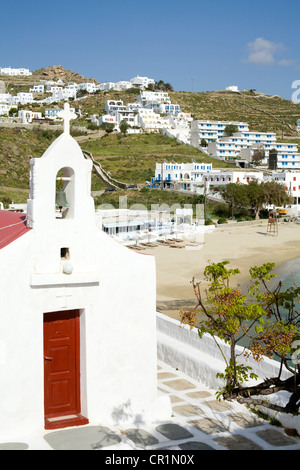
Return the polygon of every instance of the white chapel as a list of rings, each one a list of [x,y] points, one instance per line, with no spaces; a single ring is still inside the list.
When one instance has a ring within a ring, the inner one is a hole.
[[[55,140],[41,157],[31,159],[30,180],[30,197],[27,204],[27,214],[0,211],[0,372],[1,376],[0,397],[0,440],[19,435],[64,427],[108,423],[118,424],[125,420],[165,418],[169,417],[169,403],[157,395],[156,304],[156,277],[154,257],[134,252],[120,245],[96,226],[93,199],[90,194],[92,163],[84,157],[80,147],[69,133],[69,121],[74,118],[67,103],[61,115],[64,119],[64,132]]]

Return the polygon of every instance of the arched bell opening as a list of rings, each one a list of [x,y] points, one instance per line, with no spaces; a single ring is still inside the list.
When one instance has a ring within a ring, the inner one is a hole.
[[[73,218],[74,216],[75,194],[75,175],[73,169],[69,167],[64,167],[59,170],[56,175],[56,191],[55,204],[56,218],[64,219]]]

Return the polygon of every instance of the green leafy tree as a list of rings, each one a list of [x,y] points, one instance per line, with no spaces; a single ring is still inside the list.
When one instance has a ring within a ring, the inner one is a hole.
[[[238,132],[238,126],[233,124],[230,124],[226,125],[226,126],[224,130],[224,135],[228,137],[232,136],[233,134]]]
[[[283,185],[274,181],[269,181],[271,182],[265,182],[264,186],[265,202],[267,205],[283,206],[294,203],[293,202],[293,197],[288,194],[285,189]]]
[[[10,115],[8,116],[14,116],[18,111],[18,109],[16,108],[12,108],[10,109],[8,114]]]
[[[226,203],[228,204],[231,217],[233,217],[235,213],[240,212],[244,212],[249,205],[249,201],[247,192],[245,190],[245,185],[238,183],[228,183],[222,191],[222,196]]]
[[[246,193],[248,198],[249,204],[255,215],[255,219],[259,219],[259,215],[260,211],[262,208],[265,201],[264,183],[259,183],[256,181],[251,181],[247,186],[246,184],[244,189]]]
[[[167,82],[166,84],[163,80],[158,80],[160,81],[155,82],[155,89],[163,91],[173,91],[173,88],[171,84]]]
[[[252,163],[254,163],[256,165],[260,165],[262,161],[265,157],[265,153],[264,149],[258,149],[254,151],[252,158]]]
[[[192,281],[193,288],[197,299],[197,303],[194,308],[189,311],[180,310],[182,324],[189,324],[192,329],[197,323],[199,338],[208,333],[215,341],[225,362],[225,370],[216,375],[226,383],[217,392],[218,397],[230,400],[235,399],[240,402],[268,407],[277,411],[299,413],[300,387],[300,370],[297,358],[297,346],[300,341],[299,329],[300,325],[300,314],[297,308],[300,298],[300,288],[295,286],[283,291],[281,281],[272,290],[269,286],[269,281],[276,275],[273,273],[274,263],[266,263],[259,267],[254,267],[250,269],[251,284],[248,293],[250,298],[242,294],[239,288],[230,286],[230,281],[233,276],[239,273],[239,269],[227,269],[228,261],[217,263],[212,263],[205,268],[204,275],[209,284],[206,298],[203,298],[199,282]],[[265,355],[273,359],[276,355],[280,362],[278,377],[268,377],[259,384],[252,386],[247,385],[248,379],[257,379],[250,366],[246,364],[243,358],[252,355],[256,361],[262,361]],[[282,390],[290,392],[290,399],[286,406],[276,405],[261,399],[261,394],[266,396]],[[244,349],[244,356],[237,347],[241,339],[247,337],[249,342],[249,349]],[[290,378],[284,380],[281,378],[283,366],[292,374]],[[226,355],[224,344],[230,345],[230,356]],[[204,320],[198,321],[198,311],[204,313]]]
[[[104,130],[105,130],[106,133],[111,133],[113,130],[115,126],[113,123],[111,123],[103,122],[100,127]]]
[[[260,212],[264,205],[284,206],[293,202],[293,198],[287,193],[283,185],[275,181],[265,182],[259,182],[255,180],[248,183],[249,184],[234,183],[230,183],[221,191],[223,199],[228,204],[232,218],[235,213],[241,212],[245,212],[250,209],[254,212],[255,216],[258,220]]]
[[[121,124],[119,125],[121,133],[123,133],[125,135],[127,131],[130,126],[127,122],[128,121],[123,120],[119,123]]]

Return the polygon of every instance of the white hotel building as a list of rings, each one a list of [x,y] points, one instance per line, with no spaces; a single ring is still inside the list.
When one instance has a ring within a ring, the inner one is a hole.
[[[229,137],[222,137],[217,140],[213,142],[209,142],[207,149],[209,154],[216,157],[226,160],[235,159],[240,156],[241,151],[246,149],[250,149],[256,146],[263,145],[267,145],[267,149],[273,148],[276,142],[276,133],[271,133],[253,132],[247,131],[245,132],[238,132]]]
[[[298,145],[291,143],[284,143],[272,142],[272,144],[266,144],[254,145],[251,147],[242,150],[240,154],[240,158],[251,162],[253,155],[255,151],[260,150],[264,150],[265,156],[262,161],[262,165],[269,166],[269,169],[277,170],[300,170],[300,153],[298,153]],[[277,154],[277,162],[272,169],[272,165],[268,162],[270,150],[276,150]]]
[[[294,198],[294,205],[300,205],[300,171],[273,171],[271,175],[264,176],[263,171],[253,169],[249,170],[239,169],[213,169],[212,164],[192,162],[194,163],[183,163],[165,162],[163,163],[156,163],[155,177],[151,179],[152,186],[195,192],[193,193],[203,194],[205,185],[209,194],[210,189],[222,186],[231,183],[236,183],[247,184],[253,181],[263,182],[264,181],[274,181],[283,184],[286,192]]]
[[[223,137],[225,129],[227,125],[236,125],[239,132],[249,131],[248,124],[243,122],[238,122],[216,121],[207,121],[194,120],[191,124],[191,144],[196,147],[201,146],[201,141],[206,139],[206,142],[211,142],[219,139]]]
[[[201,139],[208,141],[207,151],[212,156],[224,160],[230,160],[241,159],[250,162],[255,151],[264,149],[265,157],[262,161],[262,165],[268,165],[269,150],[274,149],[277,151],[277,169],[300,169],[300,157],[297,144],[285,143],[280,143],[276,142],[276,133],[272,132],[267,132],[249,131],[247,123],[239,122],[201,121],[193,121],[191,124],[191,144],[197,147],[201,146]],[[238,126],[239,132],[235,133],[229,137],[224,136],[224,131],[227,124],[233,124]]]
[[[207,189],[211,186],[215,187],[225,185],[231,183],[236,183],[247,184],[252,180],[263,181],[263,172],[254,170],[228,169],[213,169],[211,163],[200,163],[195,162],[191,163],[156,163],[155,177],[151,179],[153,185],[160,186],[197,192],[201,192],[196,188],[206,185]]]
[[[202,163],[174,163],[170,162],[168,163],[164,162],[162,163],[156,163],[155,177],[150,181],[155,185],[163,185],[163,187],[171,187],[180,188],[184,190],[188,190],[191,189],[191,182],[202,184],[203,178],[212,172],[212,164]]]

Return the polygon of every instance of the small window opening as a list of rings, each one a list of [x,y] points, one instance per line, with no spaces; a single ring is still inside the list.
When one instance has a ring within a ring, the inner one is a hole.
[[[69,248],[63,247],[63,249],[62,247],[60,251],[61,253],[61,259],[69,259],[70,257],[70,255]]]

